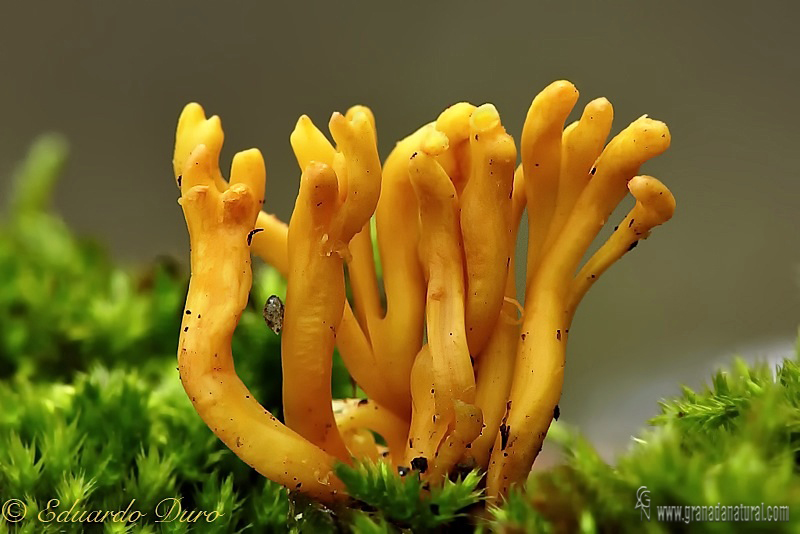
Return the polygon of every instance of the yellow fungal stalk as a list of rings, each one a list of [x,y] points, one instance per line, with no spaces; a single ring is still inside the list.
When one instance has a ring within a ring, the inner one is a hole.
[[[460,220],[466,268],[466,318],[467,336],[470,352],[476,355],[481,353],[489,339],[500,312],[506,287],[506,274],[510,266],[513,228],[511,221],[512,186],[516,157],[516,148],[513,140],[502,127],[499,114],[493,105],[486,104],[474,110],[470,119],[469,153],[470,157],[469,178],[460,197]]]
[[[494,106],[457,103],[398,143],[381,166],[374,115],[363,105],[332,115],[328,125],[331,140],[304,115],[289,137],[299,166],[300,188],[289,225],[262,211],[266,167],[258,150],[241,151],[234,159],[229,183],[220,171],[219,156],[224,138],[219,117],[207,118],[199,104],[186,106],[177,127],[173,167],[190,236],[192,273],[178,351],[181,380],[200,417],[241,459],[270,479],[326,502],[345,496],[343,486],[333,473],[334,463],[365,459],[390,462],[408,476],[421,476],[429,484],[441,483],[453,470],[476,467],[485,471],[488,497],[502,498],[512,485],[524,482],[545,438],[561,397],[569,329],[578,304],[604,271],[673,215],[676,201],[660,180],[639,174],[640,165],[667,149],[671,139],[666,125],[643,115],[606,144],[614,112],[605,97],[589,101],[577,122],[564,126],[578,99],[578,91],[569,81],[556,81],[535,97],[528,111],[518,149]],[[284,425],[257,402],[235,374],[230,342],[251,289],[251,253],[258,255],[288,279],[282,337]],[[331,399],[331,363],[335,347],[367,399]],[[608,239],[582,267],[581,260],[617,205],[630,191],[636,203]],[[529,212],[527,254],[515,259],[518,228],[525,208]],[[517,302],[515,263],[525,270],[524,305]],[[376,232],[384,278],[377,280],[371,233]],[[346,300],[346,268],[353,299]]]
[[[336,332],[341,320],[345,299],[345,285],[342,260],[338,255],[329,253],[330,237],[338,202],[338,187],[336,175],[325,163],[310,162],[303,173],[296,205],[289,226],[288,238],[289,272],[281,348],[283,356],[283,407],[287,425],[329,453],[346,462],[350,457],[336,426],[331,401],[331,371]],[[307,284],[306,280],[326,280],[325,285]]]
[[[251,394],[235,373],[230,344],[235,327],[247,302],[252,280],[248,236],[254,225],[264,194],[264,162],[258,150],[241,151],[234,159],[230,187],[220,192],[215,183],[215,166],[212,152],[201,144],[194,149],[181,167],[181,203],[188,226],[192,251],[192,272],[178,348],[179,369],[183,385],[195,408],[208,425],[240,458],[265,476],[286,486],[299,489],[322,500],[330,500],[336,497],[341,485],[331,474],[334,458],[275,419]]]

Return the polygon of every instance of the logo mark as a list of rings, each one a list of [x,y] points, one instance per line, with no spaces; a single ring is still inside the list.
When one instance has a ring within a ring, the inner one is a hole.
[[[25,517],[27,510],[25,503],[18,499],[11,499],[3,503],[0,513],[0,517],[9,523],[16,523],[22,521]]]
[[[646,486],[642,486],[638,488],[636,495],[637,501],[635,508],[636,509],[640,510],[640,520],[644,520],[645,516],[649,522],[650,520],[650,493]]]

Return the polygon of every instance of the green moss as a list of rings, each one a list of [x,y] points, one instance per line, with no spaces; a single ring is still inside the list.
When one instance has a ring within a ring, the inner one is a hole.
[[[476,470],[455,481],[446,481],[443,487],[428,488],[420,479],[418,472],[408,472],[402,477],[386,463],[362,463],[352,467],[342,464],[336,466],[336,473],[346,486],[348,493],[356,501],[355,506],[363,508],[367,511],[356,516],[358,521],[366,530],[386,528],[391,524],[409,528],[416,532],[427,532],[446,525],[451,525],[458,520],[465,518],[465,510],[482,500],[482,492],[478,488],[482,476]]]
[[[771,532],[795,532],[800,521],[800,479],[798,475],[800,435],[800,366],[796,360],[786,360],[774,370],[763,363],[751,366],[737,359],[731,370],[716,372],[707,388],[697,392],[685,387],[679,398],[662,402],[661,414],[652,421],[654,427],[644,433],[613,467],[603,461],[594,449],[574,432],[558,427],[552,428],[549,438],[557,441],[565,451],[565,466],[532,476],[524,493],[517,493],[502,507],[493,511],[495,525],[512,525],[523,529],[544,525],[546,530],[604,532],[673,531],[679,523],[657,523],[657,506],[746,505],[789,505],[790,523],[760,523]],[[651,501],[651,521],[642,523],[640,512],[635,510],[637,489],[646,485]],[[692,523],[692,531],[727,532],[732,528],[732,523]]]
[[[156,383],[133,370],[108,370],[97,366],[88,373],[78,373],[71,384],[32,383],[23,377],[0,383],[0,405],[4,408],[0,417],[0,485],[3,495],[22,499],[30,512],[45,510],[51,498],[67,504],[53,511],[61,512],[77,501],[79,510],[119,510],[135,499],[133,509],[148,512],[152,521],[158,504],[164,516],[172,506],[174,498],[180,498],[183,510],[216,510],[223,514],[212,526],[222,532],[241,529],[248,525],[262,529],[285,530],[288,503],[287,492],[251,471],[219,442],[196,415],[182,388],[174,370],[164,370]],[[81,532],[80,524],[67,527],[69,532]]]

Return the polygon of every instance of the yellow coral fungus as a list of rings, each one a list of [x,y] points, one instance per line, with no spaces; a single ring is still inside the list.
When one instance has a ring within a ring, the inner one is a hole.
[[[332,116],[328,125],[333,141],[303,115],[289,138],[301,171],[300,190],[289,225],[262,211],[266,167],[258,150],[244,151],[234,158],[230,183],[224,179],[218,161],[224,135],[218,117],[207,119],[200,105],[188,104],[178,121],[173,166],[190,235],[192,274],[178,352],[182,383],[202,419],[240,458],[269,478],[324,501],[343,496],[343,487],[332,471],[334,463],[362,459],[386,461],[435,485],[457,468],[477,467],[486,471],[487,495],[502,498],[513,484],[524,482],[543,442],[561,395],[569,329],[578,304],[604,271],[674,214],[675,199],[656,178],[638,175],[640,166],[670,146],[667,125],[643,116],[605,144],[614,114],[610,103],[602,97],[587,103],[579,120],[563,128],[579,94],[571,82],[556,81],[534,98],[527,114],[518,151],[495,106],[458,103],[397,144],[381,167],[374,114],[362,105]],[[288,279],[282,338],[284,425],[260,406],[234,372],[230,341],[251,286],[250,253],[258,255]],[[369,399],[332,400],[330,380],[334,344],[350,372]],[[605,244],[581,267],[581,259],[627,191],[637,202]],[[529,226],[527,256],[514,258],[518,226],[527,207]],[[526,273],[524,306],[519,306],[513,272],[518,261]],[[376,230],[385,300],[373,260],[372,235]],[[352,302],[345,297],[346,267],[352,289]]]

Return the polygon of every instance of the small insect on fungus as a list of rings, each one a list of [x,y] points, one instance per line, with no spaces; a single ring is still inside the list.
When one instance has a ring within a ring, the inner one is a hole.
[[[280,334],[283,326],[284,309],[284,305],[280,298],[275,295],[271,295],[266,301],[263,310],[263,317],[268,327],[276,334]]]

